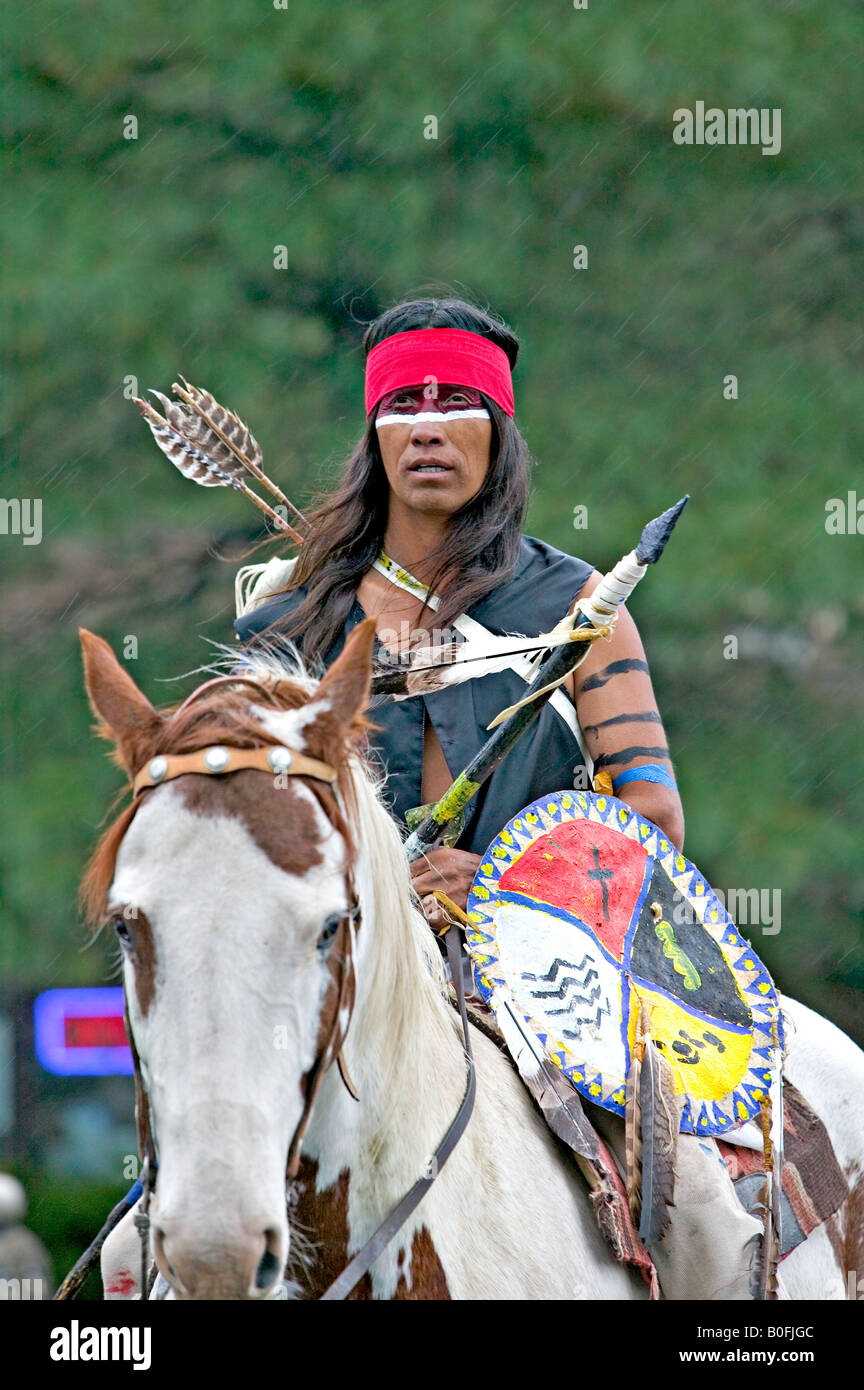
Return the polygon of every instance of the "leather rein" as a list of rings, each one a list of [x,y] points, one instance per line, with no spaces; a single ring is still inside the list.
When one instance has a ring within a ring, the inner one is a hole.
[[[467,1084],[459,1109],[421,1176],[321,1296],[320,1301],[345,1301],[426,1195],[467,1127],[473,1109],[476,1081],[462,973],[462,953],[457,932],[449,926],[442,932],[460,1016],[467,1067]],[[158,785],[184,775],[222,776],[243,770],[309,777],[332,785],[337,773],[330,765],[279,744],[247,749],[218,744],[183,755],[157,755],[138,771],[131,783],[135,799]],[[300,1165],[302,1144],[324,1076],[336,1060],[344,1084],[354,1100],[360,1101],[341,1053],[353,1011],[355,980],[353,949],[354,930],[361,925],[359,902],[349,873],[349,909],[341,918],[331,951],[340,964],[337,977],[338,999],[331,1031],[305,1078],[304,1107],[289,1148],[286,1164],[289,1206]],[[148,1100],[126,1006],[126,1027],[134,1064],[137,1140],[142,1158],[142,1197],[134,1219],[142,1244],[142,1300],[149,1294],[149,1203],[156,1184],[158,1162],[150,1122]],[[252,687],[276,707],[282,709],[270,691],[251,678],[228,675],[206,681],[179,706],[174,717],[216,686],[244,684]]]

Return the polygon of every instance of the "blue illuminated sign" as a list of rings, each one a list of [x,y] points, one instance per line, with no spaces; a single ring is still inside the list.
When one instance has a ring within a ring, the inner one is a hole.
[[[57,1075],[104,1075],[133,1073],[133,1064],[124,1026],[124,992],[122,987],[52,989],[39,993],[34,1002],[34,1027],[36,1056],[45,1069]]]

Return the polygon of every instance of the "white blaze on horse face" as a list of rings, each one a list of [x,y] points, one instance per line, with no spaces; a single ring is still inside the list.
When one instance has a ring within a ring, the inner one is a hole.
[[[280,1262],[286,1255],[285,1166],[288,1147],[302,1111],[301,1079],[316,1058],[320,1009],[331,978],[317,940],[327,917],[345,911],[344,846],[310,792],[299,783],[273,796],[300,798],[319,832],[308,849],[321,858],[306,874],[291,874],[276,866],[237,816],[190,811],[177,783],[154,791],[136,815],[120,847],[111,898],[143,911],[152,932],[156,982],[145,1014],[136,993],[133,963],[125,964],[131,1023],[147,1081],[160,1166],[152,1216],[165,1233],[166,1254],[182,1278],[184,1251],[218,1251],[222,1268],[234,1252],[254,1270],[265,1248]]]
[[[270,735],[277,738],[282,745],[295,749],[299,752],[309,752],[305,731],[322,714],[330,709],[331,703],[327,698],[320,700],[312,699],[302,707],[289,711],[276,711],[265,706],[252,706],[252,712],[259,723]]]

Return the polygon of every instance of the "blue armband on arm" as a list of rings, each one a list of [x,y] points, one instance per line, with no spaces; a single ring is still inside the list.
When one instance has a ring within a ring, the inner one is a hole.
[[[630,769],[620,774],[612,779],[613,794],[617,794],[619,788],[632,781],[643,781],[665,785],[670,788],[677,791],[677,785],[673,775],[668,768],[661,764],[653,763],[646,763]]]

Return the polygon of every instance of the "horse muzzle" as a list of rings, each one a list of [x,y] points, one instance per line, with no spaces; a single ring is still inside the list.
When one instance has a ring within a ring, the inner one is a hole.
[[[286,1256],[286,1239],[283,1231],[271,1226],[257,1229],[251,1224],[215,1235],[207,1233],[186,1220],[156,1218],[152,1226],[153,1248],[157,1266],[172,1287],[178,1300],[260,1300],[272,1297],[281,1282]]]

